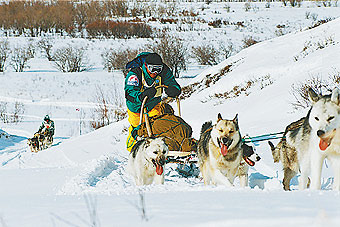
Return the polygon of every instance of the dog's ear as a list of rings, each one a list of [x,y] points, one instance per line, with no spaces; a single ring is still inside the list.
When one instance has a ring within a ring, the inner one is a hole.
[[[332,92],[331,99],[331,101],[335,103],[337,105],[339,105],[340,103],[340,92],[338,88],[334,88]]]
[[[309,88],[308,91],[308,95],[310,100],[314,103],[318,101],[321,97],[311,88]]]
[[[233,120],[234,124],[237,125],[238,125],[238,115],[237,113]]]
[[[222,121],[222,117],[220,112],[218,115],[218,119],[217,121],[218,123],[221,119]]]

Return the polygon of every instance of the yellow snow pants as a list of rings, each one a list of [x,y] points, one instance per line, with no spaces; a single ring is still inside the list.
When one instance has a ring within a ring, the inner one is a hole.
[[[140,113],[136,113],[132,112],[128,109],[127,110],[128,116],[128,120],[130,124],[130,126],[128,130],[128,135],[126,143],[128,152],[129,151],[130,153],[133,146],[134,146],[137,141],[132,137],[131,133],[133,129],[139,125],[140,117]],[[159,102],[154,108],[147,113],[149,117],[150,117],[162,114],[161,113],[160,104]],[[143,117],[142,123],[145,121],[144,116]]]

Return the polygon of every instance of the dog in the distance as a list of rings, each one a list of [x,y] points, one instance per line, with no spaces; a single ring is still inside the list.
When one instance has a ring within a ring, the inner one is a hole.
[[[158,184],[164,184],[164,169],[166,161],[167,156],[169,151],[164,139],[164,138],[159,137],[157,138],[149,138],[143,139],[137,142],[132,149],[129,158],[127,167],[127,171],[134,177],[136,185],[148,185],[153,183]]]
[[[301,175],[299,181],[299,189],[306,189],[308,182],[309,175],[311,183],[310,185],[311,189],[321,189],[321,175],[323,162],[326,157],[331,163],[335,172],[334,183],[334,189],[339,190],[340,180],[339,166],[338,162],[339,156],[333,154],[337,154],[339,151],[335,137],[337,128],[340,128],[340,92],[336,87],[330,95],[321,96],[311,89],[308,90],[308,94],[312,104],[312,106],[308,112],[306,117],[301,119],[300,126],[288,131],[285,136],[286,136],[285,142],[288,148],[292,150],[296,149],[297,161]]]
[[[37,153],[40,149],[41,151],[41,145],[39,139],[39,135],[36,135],[36,133],[33,137],[28,139],[27,143],[31,150],[31,151]]]
[[[198,144],[198,157],[200,170],[205,184],[224,185],[229,187],[233,186],[234,180],[238,176],[240,180],[240,186],[244,187],[248,185],[248,166],[243,159],[243,154],[241,134],[240,133],[238,123],[238,118],[237,114],[233,120],[222,119],[221,114],[218,114],[218,119],[216,124],[212,126],[212,122],[207,122],[202,125],[200,138]]]

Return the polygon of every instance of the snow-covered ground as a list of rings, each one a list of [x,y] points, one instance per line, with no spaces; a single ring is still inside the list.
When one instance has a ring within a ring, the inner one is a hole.
[[[293,191],[285,192],[282,188],[283,171],[280,164],[274,164],[269,147],[266,142],[256,144],[257,151],[263,159],[250,169],[249,187],[241,190],[235,182],[236,188],[227,188],[220,186],[205,186],[200,178],[181,178],[175,170],[176,164],[168,164],[165,170],[165,185],[136,187],[125,169],[128,153],[125,149],[126,130],[129,125],[126,119],[94,131],[90,127],[91,115],[97,102],[95,97],[98,87],[118,100],[123,100],[123,75],[119,71],[108,73],[102,70],[98,51],[111,41],[82,41],[92,43],[94,69],[89,72],[75,73],[60,73],[47,61],[39,56],[31,60],[29,69],[22,73],[7,72],[0,75],[0,102],[7,102],[7,108],[12,109],[16,101],[24,104],[23,122],[16,123],[0,123],[0,226],[9,226],[186,226],[340,226],[340,193],[329,190],[332,185],[332,170],[327,161],[324,166],[321,191],[297,191],[298,176],[291,181]],[[243,50],[215,67],[203,68],[192,66],[183,76],[199,75],[194,78],[183,77],[178,80],[182,86],[202,81],[208,75],[216,74],[227,65],[231,65],[231,71],[209,87],[196,90],[192,95],[181,103],[183,117],[193,128],[194,137],[198,139],[201,126],[205,121],[217,119],[217,114],[221,113],[224,118],[231,119],[238,113],[241,133],[253,136],[282,131],[290,123],[306,115],[307,109],[296,111],[291,104],[294,100],[291,91],[291,85],[317,75],[325,79],[340,70],[340,18],[310,30],[299,29],[309,26],[303,19],[307,10],[325,17],[340,17],[340,8],[318,8],[314,7],[282,8],[274,4],[269,10],[272,17],[262,10],[241,14],[243,4],[231,4],[233,20],[259,21],[263,18],[272,18],[271,23],[276,26],[286,20],[296,24],[292,28],[293,33],[272,39],[273,31],[266,31],[271,25],[258,23],[257,30],[263,30],[262,42]],[[38,129],[45,114],[50,114],[56,125],[55,141],[52,147],[38,153],[30,153],[26,141]],[[216,98],[214,94],[226,92],[250,80],[260,80],[244,95],[230,99]],[[333,42],[322,49],[310,48],[303,52],[306,42],[323,42],[331,36]],[[224,9],[217,4],[211,4],[211,11]],[[14,42],[21,42],[25,38],[10,38]],[[137,43],[136,39],[122,42]],[[254,30],[249,33],[257,34]]]

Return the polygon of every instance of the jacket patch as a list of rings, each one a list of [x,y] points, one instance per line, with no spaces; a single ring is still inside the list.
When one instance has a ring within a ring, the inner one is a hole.
[[[138,86],[139,85],[139,81],[136,75],[132,75],[128,78],[127,85]]]

